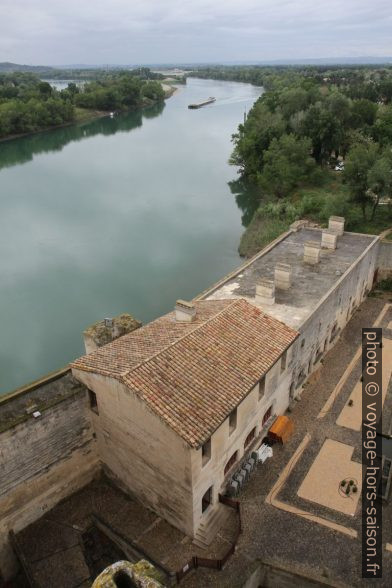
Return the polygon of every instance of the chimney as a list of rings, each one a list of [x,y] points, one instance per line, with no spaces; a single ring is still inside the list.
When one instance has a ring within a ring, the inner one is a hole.
[[[308,221],[306,220],[301,219],[296,221],[295,221],[290,225],[290,229],[295,232],[296,232],[299,230],[300,230],[308,225]]]
[[[319,242],[313,241],[306,241],[304,244],[304,262],[313,265],[319,264],[320,258],[321,246]]]
[[[328,229],[331,231],[336,233],[340,236],[344,234],[344,230],[345,220],[343,217],[333,216],[329,217],[329,222]]]
[[[255,300],[256,304],[265,305],[273,305],[275,301],[275,284],[273,280],[266,279],[262,278],[264,279],[260,279],[256,285],[256,293]]]
[[[327,229],[329,230],[323,230],[322,233],[322,248],[330,249],[334,250],[337,246],[337,240],[338,234],[334,231]]]
[[[87,354],[92,352],[104,345],[109,343],[118,338],[133,331],[142,326],[141,322],[135,319],[129,314],[125,313],[112,318],[107,318],[92,325],[83,332],[84,343]]]
[[[282,263],[278,263],[275,267],[274,278],[275,276],[275,286],[276,288],[285,290],[289,289],[291,285],[292,269],[290,265]]]
[[[193,322],[196,316],[196,308],[193,303],[182,300],[177,300],[175,307],[175,320],[178,322]]]

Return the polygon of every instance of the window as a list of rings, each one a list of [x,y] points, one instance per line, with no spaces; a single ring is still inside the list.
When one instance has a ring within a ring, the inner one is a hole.
[[[238,451],[236,451],[230,458],[226,464],[224,470],[224,475],[228,474],[227,473],[237,461],[238,455]]]
[[[254,427],[247,436],[244,443],[244,449],[248,446],[255,437],[256,431],[256,427]]]
[[[90,406],[91,410],[92,410],[97,414],[99,414],[97,400],[96,394],[93,391],[89,390],[88,390]]]
[[[204,513],[210,505],[212,502],[212,493],[213,487],[211,486],[205,493],[202,498],[202,513]]]
[[[202,447],[202,466],[204,466],[210,460],[211,456],[211,439],[209,439]]]
[[[305,343],[305,339],[306,338],[302,339],[301,344],[301,349],[304,348]]]
[[[234,409],[231,413],[229,417],[229,435],[234,431],[237,425],[237,409]]]
[[[262,420],[262,427],[263,427],[271,416],[272,412],[272,407],[271,405],[265,413]]]
[[[281,357],[281,374],[284,370],[285,372],[286,367],[287,355],[287,351],[285,351]]]
[[[265,392],[265,375],[259,382],[259,393],[258,398],[260,401],[263,397]]]
[[[337,323],[335,322],[332,329],[330,338],[330,342],[332,342],[337,336],[339,332],[337,325]]]
[[[297,388],[300,387],[306,378],[305,370],[303,368],[298,375],[297,384]]]

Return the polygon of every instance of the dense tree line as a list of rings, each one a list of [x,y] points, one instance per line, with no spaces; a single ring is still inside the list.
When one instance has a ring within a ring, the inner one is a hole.
[[[72,103],[69,99],[65,99],[46,82],[42,82],[35,74],[21,73],[13,73],[0,76],[0,137],[35,131],[52,126],[59,125],[72,121],[74,117],[74,108]]]
[[[334,86],[338,88],[350,98],[364,98],[375,102],[379,101],[390,102],[392,98],[392,66],[372,66],[368,65],[339,67],[306,65],[302,66],[258,66],[216,66],[195,68],[188,72],[187,76],[209,79],[216,79],[251,83],[255,85],[262,86],[267,90],[278,89],[296,81],[299,77],[310,80],[316,84]]]
[[[136,107],[146,101],[156,102],[164,99],[164,92],[160,83],[156,81],[146,80],[127,72],[118,74],[110,77],[87,84],[79,91],[77,87],[72,89],[74,93],[74,103],[78,106],[85,108],[101,110],[123,110]]]
[[[148,68],[140,68],[136,71],[112,73],[94,81],[87,83],[80,87],[74,83],[70,83],[65,90],[58,91],[47,82],[41,80],[33,73],[14,72],[0,75],[0,137],[33,132],[74,121],[76,114],[75,107],[104,111],[118,111],[127,110],[159,102],[164,99],[164,92],[160,83],[154,79],[151,80]]]
[[[268,80],[268,89],[255,103],[244,124],[239,125],[238,132],[233,136],[234,146],[231,163],[239,167],[241,177],[257,184],[260,188],[260,193],[271,194],[279,198],[286,197],[297,187],[306,183],[316,183],[327,167],[332,167],[343,158],[346,162],[343,178],[350,190],[351,198],[361,207],[364,218],[370,206],[372,219],[380,199],[391,194],[392,188],[392,109],[390,87],[392,83],[392,69],[383,70],[343,70],[335,73],[328,71],[311,73],[312,69],[298,72],[292,69],[274,73]],[[365,89],[369,87],[375,89],[374,95]],[[341,84],[331,83],[339,78]]]

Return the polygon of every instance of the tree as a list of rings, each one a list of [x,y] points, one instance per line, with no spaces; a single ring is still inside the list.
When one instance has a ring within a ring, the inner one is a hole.
[[[47,82],[41,81],[38,85],[38,90],[42,97],[47,98],[51,96],[53,92],[53,89],[51,85]]]
[[[67,85],[67,92],[68,90],[69,94],[74,95],[78,93],[80,91],[78,86],[73,82],[72,82]]]
[[[318,163],[322,164],[329,160],[332,151],[338,151],[343,140],[344,134],[343,129],[341,124],[334,114],[328,110],[321,104],[317,104],[310,107],[307,112],[303,125],[302,134],[312,139],[312,146],[313,156]]]
[[[361,144],[353,147],[349,152],[345,163],[344,178],[349,187],[351,197],[353,201],[360,205],[363,215],[364,221],[366,218],[366,207],[371,201],[371,197],[369,193],[369,173],[377,160],[378,144],[365,145]]]
[[[157,101],[161,101],[165,98],[165,94],[161,84],[155,81],[149,81],[142,86],[142,94],[146,97],[152,100]]]
[[[351,127],[356,128],[364,127],[365,125],[372,126],[375,120],[377,112],[377,105],[370,101],[366,99],[362,99],[358,100],[354,100],[352,104],[351,111]]]
[[[284,135],[278,139],[273,139],[268,149],[264,153],[263,157],[264,163],[263,171],[259,176],[259,183],[262,189],[266,192],[272,193],[278,197],[286,196],[291,190],[308,177],[315,168],[315,160],[310,156],[311,146],[311,140],[307,138],[298,138],[292,135]]]
[[[374,126],[372,130],[375,140],[379,142],[383,146],[392,143],[392,104],[387,106],[380,106],[378,111],[376,120]]]
[[[367,177],[369,189],[374,199],[371,216],[371,220],[373,220],[375,215],[376,210],[381,198],[392,195],[392,154],[390,149],[384,151],[371,168],[368,173],[368,177]]]
[[[263,165],[263,152],[268,149],[271,142],[274,138],[279,138],[286,130],[286,124],[280,112],[272,113],[264,103],[263,99],[259,99],[250,112],[244,125],[239,125],[239,132],[233,136],[234,150],[229,163],[240,167],[241,173],[249,179],[256,180],[258,174],[261,170]]]
[[[308,106],[309,102],[309,98],[308,94],[306,90],[301,88],[289,88],[280,94],[279,98],[279,102],[282,113],[285,118],[288,119],[297,112],[304,110]]]

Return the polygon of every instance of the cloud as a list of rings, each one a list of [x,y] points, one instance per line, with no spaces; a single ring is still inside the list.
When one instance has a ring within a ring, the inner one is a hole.
[[[386,0],[344,0],[314,1],[264,0],[97,0],[87,2],[72,0],[3,0],[0,7],[0,50],[3,60],[30,63],[53,64],[78,63],[131,63],[253,60],[333,56],[386,55],[392,54],[390,35],[392,16],[391,3]]]

